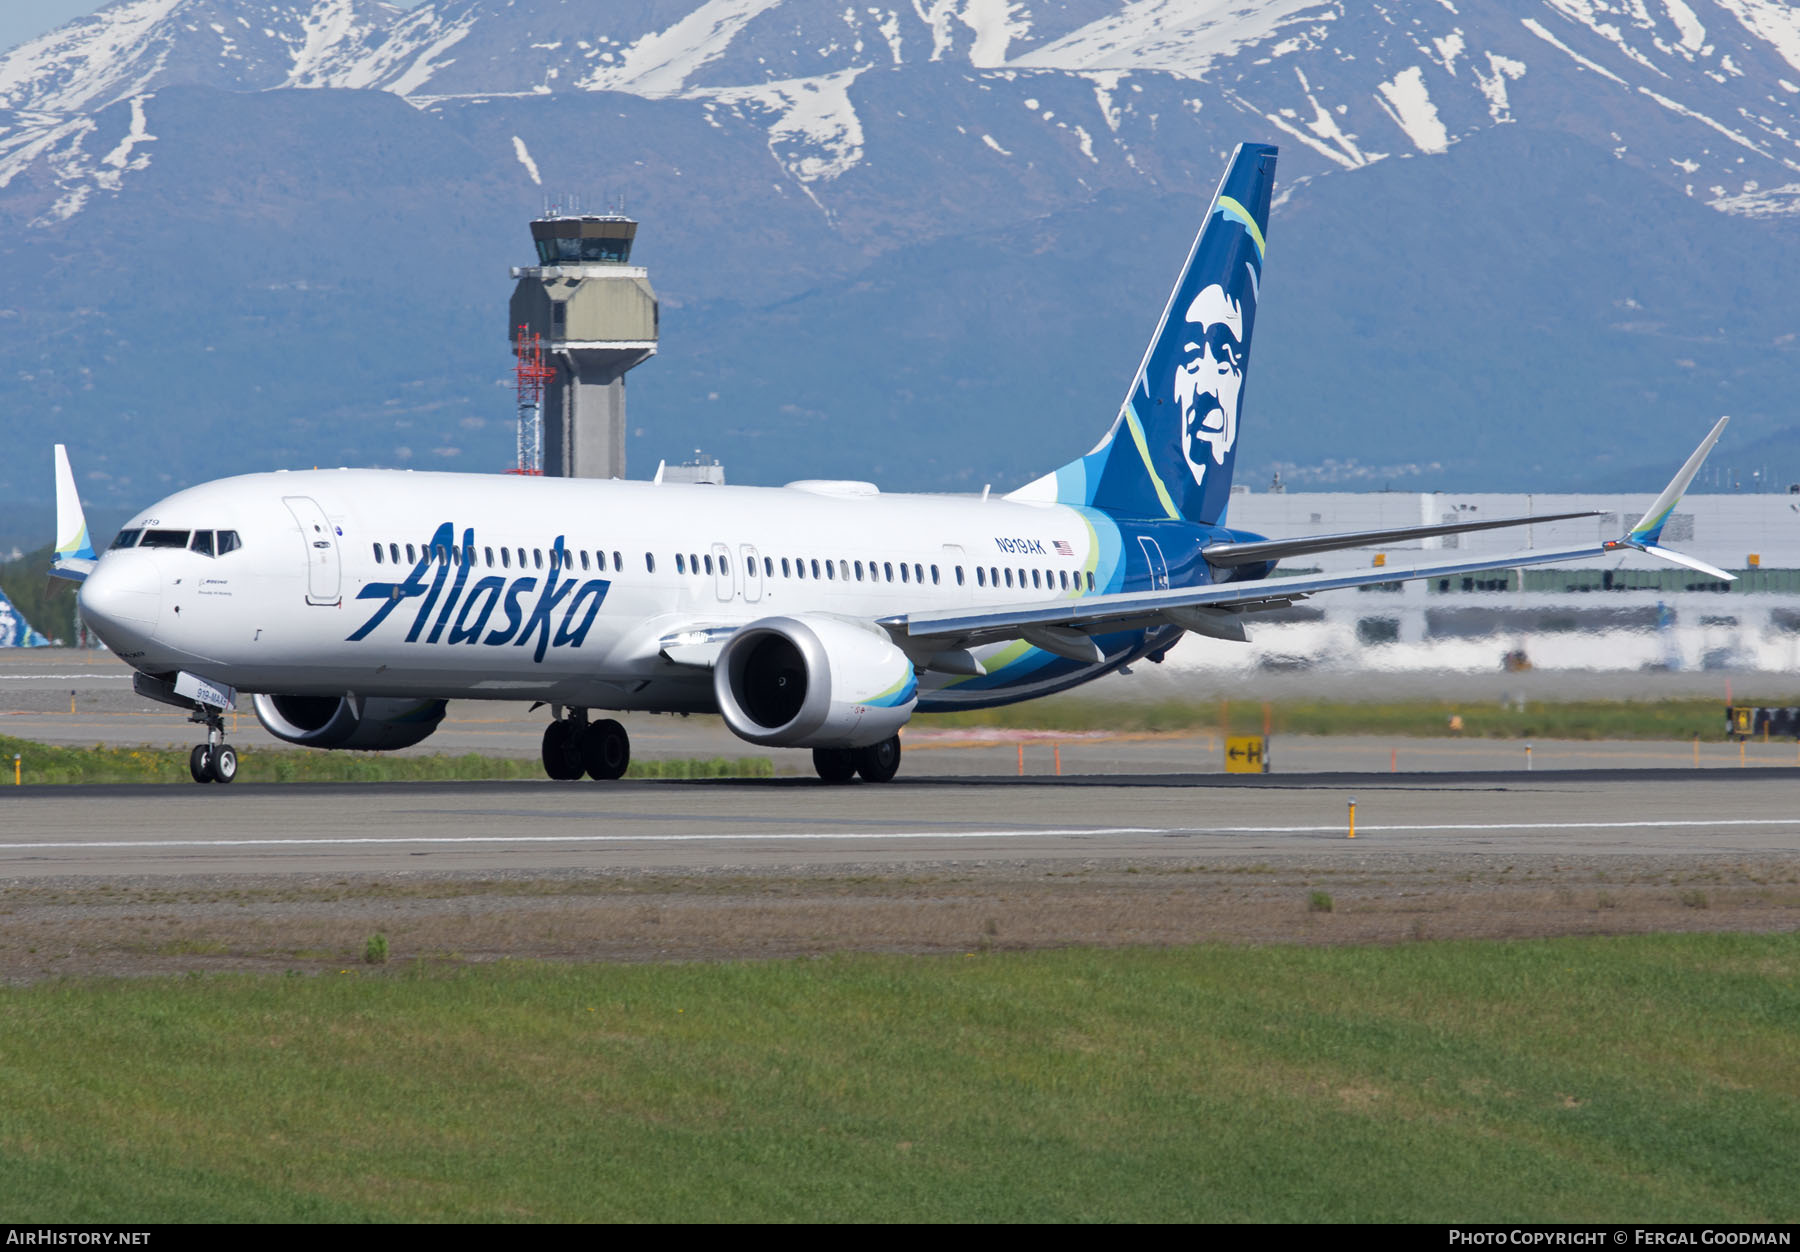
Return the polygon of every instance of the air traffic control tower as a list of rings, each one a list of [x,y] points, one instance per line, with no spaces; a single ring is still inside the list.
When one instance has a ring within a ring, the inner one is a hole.
[[[509,339],[520,332],[541,335],[546,363],[556,371],[545,387],[542,417],[544,475],[601,479],[625,476],[625,373],[657,352],[659,305],[644,268],[630,265],[630,254],[638,223],[621,215],[556,216],[532,220],[530,227],[540,264],[511,269],[517,283],[510,302]]]

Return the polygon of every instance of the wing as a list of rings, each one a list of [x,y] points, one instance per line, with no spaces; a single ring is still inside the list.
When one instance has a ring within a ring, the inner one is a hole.
[[[1312,594],[1344,588],[1594,558],[1626,550],[1641,551],[1729,581],[1734,575],[1658,544],[1663,520],[1689,485],[1729,419],[1721,418],[1639,523],[1619,539],[1581,547],[1533,550],[1472,560],[1103,595],[1051,604],[1033,603],[908,614],[882,619],[881,624],[910,652],[933,651],[953,656],[980,644],[1020,638],[1047,651],[1076,660],[1098,662],[1104,657],[1092,634],[1171,625],[1212,637],[1243,640],[1242,614],[1284,607]],[[1280,545],[1286,554],[1355,546],[1353,540],[1385,542],[1396,536],[1478,529],[1552,519],[1529,518],[1451,528],[1432,527],[1220,546],[1228,549],[1259,549],[1261,554],[1225,565],[1272,559],[1273,546]],[[1558,519],[1588,514],[1559,514]]]
[[[1566,513],[1344,533],[1288,539],[1217,543],[1203,548],[1201,556],[1215,568],[1228,568],[1310,554],[1488,530],[1599,516],[1599,510]]]

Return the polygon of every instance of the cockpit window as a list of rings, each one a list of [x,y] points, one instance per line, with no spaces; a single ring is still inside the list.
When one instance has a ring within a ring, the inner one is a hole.
[[[214,555],[214,532],[209,530],[195,531],[190,546],[191,551],[210,557]]]
[[[184,548],[188,546],[190,534],[187,530],[150,529],[144,532],[140,546],[146,548]]]
[[[222,530],[217,532],[216,551],[217,556],[223,556],[242,547],[238,533],[230,530]]]
[[[125,549],[136,546],[143,532],[142,528],[121,530],[111,544],[109,550]]]

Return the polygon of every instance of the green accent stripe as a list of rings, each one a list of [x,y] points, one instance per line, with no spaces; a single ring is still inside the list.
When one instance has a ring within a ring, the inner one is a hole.
[[[1127,410],[1127,425],[1146,471],[1169,518],[1175,520],[1181,520],[1181,515],[1177,509],[1166,486],[1155,470],[1143,431],[1133,406]]]
[[[1264,237],[1255,220],[1245,208],[1233,198],[1221,195],[1218,200],[1219,209],[1227,215],[1241,222],[1248,230],[1258,250],[1259,258],[1264,258],[1266,250]]]
[[[1649,524],[1636,526],[1627,537],[1640,539],[1652,535],[1659,535],[1668,518],[1680,501],[1679,497],[1660,514],[1653,519]]]

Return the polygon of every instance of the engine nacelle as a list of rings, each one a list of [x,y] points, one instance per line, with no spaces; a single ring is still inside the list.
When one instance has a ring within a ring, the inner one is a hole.
[[[890,738],[908,721],[917,702],[917,684],[912,661],[883,634],[831,617],[809,615],[800,617],[769,617],[746,625],[733,634],[720,653],[714,672],[714,694],[730,730],[750,742],[771,746],[841,748],[865,747]]]
[[[254,710],[261,724],[277,738],[304,746],[328,749],[391,750],[414,746],[434,732],[445,714],[445,701],[398,698],[327,697],[259,694],[254,697]]]

